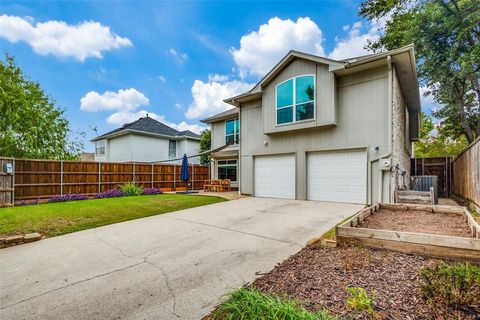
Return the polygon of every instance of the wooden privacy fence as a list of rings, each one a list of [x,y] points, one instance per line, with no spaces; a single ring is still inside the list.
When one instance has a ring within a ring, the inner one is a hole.
[[[0,207],[13,205],[14,200],[14,177],[13,173],[14,169],[14,158],[0,158]]]
[[[14,182],[13,201],[48,198],[52,196],[72,193],[91,195],[111,189],[122,183],[133,182],[148,187],[175,189],[181,188],[202,189],[204,181],[210,179],[210,167],[198,165],[189,165],[188,169],[190,178],[188,187],[180,178],[181,165],[169,164],[127,163],[98,162],[62,161],[48,160],[10,159],[14,165],[14,172],[12,178]],[[6,160],[0,157],[0,161]]]
[[[431,158],[417,158],[411,159],[411,176],[438,176],[438,197],[450,197],[452,193],[452,178],[451,161],[451,157],[435,157]]]
[[[480,137],[479,137],[471,144],[458,156],[454,159],[452,163],[454,179],[454,184],[453,191],[455,195],[468,201],[472,204],[476,206],[477,210],[480,210]]]

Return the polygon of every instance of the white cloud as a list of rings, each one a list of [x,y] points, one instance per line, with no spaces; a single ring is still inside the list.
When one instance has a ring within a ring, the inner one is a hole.
[[[429,93],[429,89],[427,85],[419,87],[421,104],[423,112],[431,113],[431,111],[435,110],[438,105],[435,101],[433,95]]]
[[[161,82],[165,82],[166,81],[166,77],[162,75],[159,75],[158,78]]]
[[[336,39],[336,44],[334,49],[328,56],[329,58],[339,60],[367,54],[371,53],[365,47],[368,43],[369,40],[377,40],[380,35],[378,29],[378,24],[371,25],[369,29],[364,33],[362,33],[362,22],[357,22],[352,25],[352,27],[347,29],[348,33],[347,37],[338,39]]]
[[[88,57],[103,58],[102,52],[126,46],[132,46],[132,42],[128,38],[119,36],[112,32],[109,27],[93,21],[85,21],[75,25],[69,25],[62,21],[51,20],[51,21],[33,23],[32,19],[6,15],[0,15],[0,37],[4,38],[13,43],[21,41],[25,42],[30,45],[35,52],[41,55],[46,55],[51,54],[58,57],[73,57],[82,62]]]
[[[196,79],[191,89],[193,100],[192,104],[189,107],[185,115],[188,119],[193,119],[203,117],[207,117],[211,115],[216,114],[231,108],[231,106],[223,102],[224,99],[243,93],[251,89],[253,85],[245,82],[237,80],[221,82],[210,81],[206,82]]]
[[[168,56],[175,58],[177,61],[177,62],[181,63],[185,62],[188,58],[188,54],[179,52],[173,48],[171,48],[165,52],[165,55]]]
[[[209,74],[208,77],[208,81],[211,82],[224,82],[229,80],[229,76],[227,75],[213,74]]]
[[[140,106],[144,106],[149,104],[149,99],[142,93],[133,88],[128,89],[121,89],[116,92],[107,91],[101,94],[95,91],[88,92],[80,101],[80,109],[84,111],[95,112],[102,110],[108,110],[131,111],[136,109]]]
[[[177,102],[176,104],[175,102],[175,108],[180,109],[184,106],[182,104]]]
[[[152,112],[148,112],[145,110],[140,110],[136,112],[128,111],[121,111],[114,113],[107,118],[107,123],[118,126],[128,123],[132,122],[142,117],[148,116],[169,126],[179,131],[189,130],[198,134],[203,130],[207,128],[197,124],[188,124],[187,122],[183,121],[177,124],[166,120],[165,116],[156,114]]]
[[[289,19],[283,20],[277,17],[273,17],[265,24],[261,25],[257,31],[253,31],[243,36],[240,41],[240,49],[231,48],[230,51],[238,68],[241,78],[250,74],[257,75],[263,75],[271,69],[278,60],[291,50],[295,50],[323,56],[325,53],[322,45],[323,39],[322,32],[315,22],[308,17],[298,18],[296,22]]]

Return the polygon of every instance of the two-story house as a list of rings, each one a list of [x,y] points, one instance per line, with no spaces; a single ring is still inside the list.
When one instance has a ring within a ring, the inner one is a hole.
[[[133,122],[126,124],[121,127],[99,136],[91,140],[95,145],[95,161],[120,162],[151,162],[162,161],[167,163],[176,164],[182,163],[180,159],[185,154],[193,157],[189,159],[189,163],[198,164],[199,160],[198,153],[200,136],[190,131],[179,131],[147,116]]]
[[[215,152],[210,155],[212,160],[211,167],[212,179],[231,179],[231,185],[234,189],[238,187],[238,167],[239,145],[239,133],[240,129],[239,116],[239,108],[234,108],[208,118],[200,121],[210,125],[211,131],[211,147],[213,151],[227,145],[227,147]]]
[[[289,52],[267,75],[248,92],[225,100],[236,108],[204,120],[212,127],[212,139],[214,146],[227,141],[226,135],[234,134],[236,144],[231,147],[227,156],[223,151],[212,155],[215,177],[226,177],[220,168],[225,165],[235,173],[241,193],[255,196],[324,201],[356,203],[393,202],[394,189],[408,188],[410,167],[411,142],[418,139],[421,106],[413,45],[396,50],[338,61],[294,51]],[[226,126],[229,119],[234,125]]]

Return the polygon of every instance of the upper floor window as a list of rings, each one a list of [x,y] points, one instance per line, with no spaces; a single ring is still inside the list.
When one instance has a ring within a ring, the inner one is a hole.
[[[229,120],[225,121],[226,135],[225,133],[226,139],[226,144],[238,144],[239,140],[239,120],[237,119],[231,119],[233,120]]]
[[[169,140],[169,157],[176,157],[176,140]]]
[[[97,156],[104,156],[105,154],[105,141],[103,140],[99,141],[96,141],[95,146],[95,152]]]
[[[314,117],[314,109],[315,101],[314,97],[315,79],[314,75],[304,75],[284,81],[276,86],[276,121],[277,125],[290,123],[313,119]]]

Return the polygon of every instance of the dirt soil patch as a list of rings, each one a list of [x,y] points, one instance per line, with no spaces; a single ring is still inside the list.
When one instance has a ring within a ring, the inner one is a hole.
[[[368,217],[357,227],[364,228],[390,230],[397,231],[414,232],[463,237],[472,237],[467,223],[464,219],[463,215],[452,213],[434,213],[418,210],[410,210],[406,211],[386,209],[381,209]]]
[[[341,316],[349,315],[344,302],[349,298],[346,287],[362,287],[370,294],[376,290],[377,293],[373,304],[381,319],[479,319],[474,315],[458,311],[441,310],[432,306],[422,299],[418,286],[420,268],[438,263],[438,259],[395,252],[371,249],[353,248],[320,248],[313,245],[305,248],[255,281],[252,285],[266,293],[271,292],[305,302],[305,307],[311,311],[327,309],[334,314]]]

